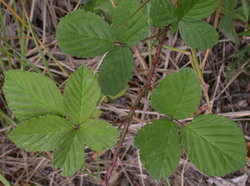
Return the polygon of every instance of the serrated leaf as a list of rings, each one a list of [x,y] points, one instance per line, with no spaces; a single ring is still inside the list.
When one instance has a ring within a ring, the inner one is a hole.
[[[180,138],[178,134],[178,129],[176,124],[166,119],[161,119],[159,120],[154,120],[151,124],[147,125],[140,130],[139,131],[135,139],[135,143],[136,147],[140,150],[140,158],[147,170],[155,179],[160,180],[161,178],[166,179],[178,168],[179,160],[181,155],[180,150]]]
[[[219,27],[221,32],[230,40],[237,44],[239,44],[239,40],[237,36],[236,31],[235,31],[232,18],[228,16],[224,16],[220,21],[220,23]]]
[[[187,46],[191,47],[191,48],[203,50],[210,48],[211,48],[218,43],[218,34],[216,30],[212,26],[207,23],[203,21],[195,22],[190,22],[180,21],[178,26],[179,26],[180,33]]]
[[[124,89],[129,81],[132,77],[132,75],[134,67],[133,56],[129,48],[127,47],[117,47],[110,51],[104,59],[100,69],[99,84],[101,88],[103,94],[110,96],[114,96],[116,95]]]
[[[27,120],[21,123],[15,128],[12,130],[8,136],[18,147],[30,152],[41,151],[49,151],[55,149],[55,148],[62,139],[67,132],[73,129],[73,126],[68,122],[62,118],[61,118],[57,116],[48,116],[50,115],[46,116],[30,119],[32,120]]]
[[[117,138],[119,135],[119,133],[117,129],[111,125],[106,122],[102,120],[89,120],[83,124],[80,128],[80,132],[85,144],[91,149],[96,151],[100,151],[111,147],[115,145],[117,142]]]
[[[199,82],[192,69],[187,68],[179,71],[180,72],[170,74],[160,81],[159,85],[153,90],[151,100],[153,108],[157,111],[164,114],[177,119],[182,119],[187,117],[196,111],[199,105],[200,100],[201,90]]]
[[[180,3],[179,7],[177,9],[176,14],[179,18],[179,20],[186,21],[198,21],[203,19],[211,15],[215,10],[218,6],[218,0],[181,0]]]
[[[183,127],[182,134],[182,140],[184,148],[190,161],[196,165],[198,169],[199,169],[208,175],[215,176],[224,176],[224,175],[235,171],[239,169],[243,168],[246,163],[246,145],[244,141],[243,135],[241,131],[237,125],[231,120],[227,118],[220,116],[210,114],[206,115],[197,116],[192,123]]]
[[[109,148],[116,144],[117,137],[120,135],[117,129],[111,125],[103,121],[99,120],[88,120],[81,125],[76,125],[74,129],[73,129],[65,135],[59,146],[58,146],[53,159],[53,164],[54,168],[59,168],[63,169],[62,175],[67,176],[73,175],[77,171],[80,169],[84,162],[84,153],[83,149],[84,145],[88,145],[91,149],[99,151]]]
[[[63,17],[60,22],[56,33],[57,41],[62,51],[73,56],[81,57],[86,58],[93,57],[104,54],[113,48],[115,39],[114,37],[112,27],[100,17],[93,13],[82,10],[76,10]]]
[[[64,93],[66,116],[75,124],[80,124],[86,120],[87,120],[91,113],[95,110],[97,102],[101,95],[99,86],[97,81],[95,77],[85,66],[82,66],[76,70],[70,77],[67,82]]]
[[[176,9],[171,0],[155,0],[153,1],[152,2],[150,12],[150,16],[152,20],[153,25],[160,27],[163,27],[169,24],[171,24],[176,21],[177,21],[177,17],[175,15],[175,11]]]
[[[77,129],[73,129],[65,135],[62,142],[61,143],[58,147],[54,155],[53,160],[53,167],[55,168],[59,168],[63,169],[62,175],[65,176],[70,176],[80,169],[84,162],[84,148],[83,150],[84,145],[83,140],[81,135]]]
[[[130,46],[134,45],[146,37],[148,32],[147,15],[145,7],[137,12],[136,12],[141,5],[138,1],[132,0],[121,0],[121,1],[118,5],[113,14],[113,26],[117,40],[122,43],[127,45]]]
[[[3,88],[4,94],[7,101],[9,107],[15,116],[20,120],[24,120],[43,115],[51,114],[60,115],[64,115],[63,98],[59,90],[53,81],[47,77],[43,75],[37,73],[31,72],[27,72],[15,70],[12,70],[5,73],[5,82]]]

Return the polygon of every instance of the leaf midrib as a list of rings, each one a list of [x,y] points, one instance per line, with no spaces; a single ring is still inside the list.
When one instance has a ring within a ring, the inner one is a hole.
[[[231,159],[236,160],[234,161],[241,162],[237,160],[239,159],[235,159],[229,155],[225,152],[223,151],[219,148],[218,147],[218,146],[213,143],[208,141],[204,136],[198,134],[200,133],[197,132],[192,128],[187,125],[184,127],[186,127],[192,131],[194,133],[198,135],[196,136],[198,136],[208,143],[209,144],[213,146],[217,149],[223,154],[230,158]]]

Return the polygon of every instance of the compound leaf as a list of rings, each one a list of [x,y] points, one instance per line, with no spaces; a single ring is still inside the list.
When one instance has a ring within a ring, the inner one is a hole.
[[[179,71],[179,72],[171,74],[166,77],[160,81],[159,85],[153,90],[151,99],[152,103],[152,107],[157,111],[177,119],[181,119],[185,118],[194,113],[199,105],[201,90],[199,82],[194,73],[192,69],[187,68]]]
[[[142,5],[137,1],[133,0],[121,0],[114,12],[113,17],[113,25],[117,40],[120,42],[129,46],[131,46],[137,43],[143,39],[144,39],[148,32],[147,15],[146,9],[144,8],[138,11],[137,12],[138,8]]]
[[[9,137],[17,146],[25,150],[30,152],[39,151],[49,151],[54,149],[59,143],[62,139],[65,134],[73,128],[73,126],[68,122],[62,118],[61,118],[57,116],[47,115],[49,116],[45,116],[31,119],[32,120],[27,120],[21,123],[14,129],[10,132]]]
[[[176,13],[179,18],[179,20],[186,21],[198,21],[203,19],[211,15],[215,10],[218,6],[218,0],[181,0],[180,5],[177,10]]]
[[[66,176],[70,176],[80,169],[84,162],[84,153],[83,149],[84,145],[89,146],[92,150],[100,151],[111,147],[116,144],[117,137],[120,135],[117,129],[111,125],[103,121],[99,120],[90,120],[85,121],[82,125],[76,125],[75,128],[68,132],[64,137],[57,149],[54,156],[53,163],[54,168],[60,168],[64,170],[62,175]]]
[[[96,107],[97,102],[100,97],[100,89],[98,85],[98,83],[94,75],[84,66],[78,68],[69,78],[65,88],[64,95],[65,105],[66,115],[73,123],[78,124],[82,123],[83,122],[88,119],[88,118],[95,109]]]
[[[117,47],[110,51],[104,59],[100,70],[99,83],[100,86],[103,94],[110,96],[115,96],[125,88],[128,82],[132,77],[132,75],[134,67],[133,60],[133,56],[129,48],[127,47]]]
[[[140,130],[139,131],[135,139],[135,143],[136,147],[140,150],[140,158],[142,162],[148,171],[155,179],[160,180],[161,178],[166,179],[175,171],[178,166],[180,157],[181,156],[180,149],[180,138],[178,134],[178,129],[176,124],[166,119],[161,119],[159,120],[154,120],[151,124],[147,125]]]
[[[210,114],[206,115],[197,116],[192,123],[183,127],[182,134],[182,142],[185,150],[190,161],[196,165],[198,169],[202,171],[206,174],[216,176],[224,176],[224,175],[235,171],[242,168],[246,163],[246,145],[243,138],[243,135],[239,127],[231,120],[227,118],[220,116]]]
[[[91,149],[96,151],[100,151],[111,147],[115,145],[117,141],[117,137],[119,136],[119,133],[117,129],[110,124],[104,121],[100,120],[88,120],[80,127],[80,131],[81,135],[84,140],[85,144]]]
[[[84,162],[84,151],[83,146],[84,148],[83,140],[81,135],[77,129],[73,129],[65,135],[62,142],[61,143],[57,148],[53,158],[53,167],[55,168],[59,168],[63,169],[62,175],[65,176],[70,176],[80,169]]]
[[[153,25],[160,27],[163,27],[169,24],[171,24],[176,21],[177,21],[175,14],[175,11],[176,9],[171,0],[154,0],[151,5],[150,14],[150,16],[152,20]]]
[[[51,114],[60,115],[64,115],[63,98],[59,90],[53,81],[47,77],[43,75],[37,73],[31,72],[27,72],[15,70],[12,70],[5,73],[5,82],[3,88],[4,93],[9,107],[15,116],[20,120],[24,120],[43,115]]]
[[[107,52],[113,48],[115,39],[113,34],[113,30],[107,22],[100,17],[93,13],[82,10],[77,10],[70,13],[66,16],[62,18],[59,24],[56,35],[57,41],[63,52],[64,52],[73,56],[81,57],[85,58],[98,56]]]
[[[180,21],[178,26],[179,26],[180,33],[187,46],[188,46],[195,49],[205,50],[206,49],[211,48],[216,44],[218,43],[218,34],[215,29],[210,25],[207,23],[203,21],[194,22],[190,22]]]

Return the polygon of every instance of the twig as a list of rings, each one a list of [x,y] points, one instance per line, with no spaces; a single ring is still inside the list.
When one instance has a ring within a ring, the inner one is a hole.
[[[222,0],[219,0],[219,4],[216,12],[214,24],[214,26],[213,24],[214,28],[217,28],[218,24],[221,11],[222,5]],[[205,67],[207,59],[211,50],[212,49],[207,49],[205,55],[201,64],[201,70],[203,71]]]
[[[117,6],[115,2],[113,1],[115,0],[110,0],[111,3],[114,8],[118,7]]]
[[[160,54],[164,43],[165,37],[165,35],[169,29],[169,25],[163,28],[164,31],[160,40],[159,44],[156,48],[156,54],[154,55],[151,68],[150,68],[146,78],[142,89],[132,106],[130,111],[127,116],[127,120],[125,124],[116,148],[114,154],[114,156],[112,160],[111,165],[108,170],[106,174],[105,178],[102,184],[103,186],[107,186],[109,182],[109,180],[112,174],[113,170],[116,165],[117,160],[124,141],[134,114],[136,109],[138,106],[142,98],[147,92],[151,90],[151,82],[154,76],[156,68],[160,58]]]

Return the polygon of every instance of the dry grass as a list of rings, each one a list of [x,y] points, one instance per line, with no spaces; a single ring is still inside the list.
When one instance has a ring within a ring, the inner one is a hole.
[[[0,171],[12,185],[85,185],[98,185],[110,164],[114,148],[97,154],[86,148],[87,164],[80,172],[73,176],[66,178],[60,175],[58,170],[53,170],[51,166],[52,153],[28,153],[16,147],[6,136],[6,132],[16,125],[6,105],[1,89],[4,79],[3,72],[11,68],[38,71],[45,74],[49,73],[63,90],[66,78],[78,67],[83,64],[87,65],[94,72],[98,72],[102,60],[102,56],[91,59],[77,59],[62,53],[56,43],[55,36],[55,31],[60,18],[81,5],[81,1],[65,0],[28,0],[23,4],[16,0],[10,0],[4,5],[4,0],[0,0],[1,15],[0,22],[0,91]],[[240,47],[221,36],[219,44],[210,51],[203,74],[209,89],[208,93],[213,112],[229,117],[238,122],[244,133],[246,141],[250,141],[250,78],[245,69],[248,65],[247,61],[233,71],[230,79],[226,78],[227,65],[232,61],[233,55],[240,51],[243,46],[249,45],[250,37],[242,37]],[[116,168],[110,180],[113,185],[143,185],[147,186],[160,185],[168,185],[167,181],[156,182],[149,176],[139,160],[138,153],[133,144],[133,139],[138,130],[144,125],[161,116],[150,108],[150,94],[143,98],[134,116]],[[124,95],[118,99],[100,103],[99,107],[103,112],[102,117],[115,125],[127,114],[141,87],[147,70],[148,58],[148,46],[142,43],[133,48],[136,70],[133,79],[130,83],[130,87]],[[242,185],[250,185],[250,165],[239,171],[223,178],[209,177],[197,170],[183,155],[178,169],[168,181],[173,185]],[[161,56],[161,62],[156,71],[155,84],[164,76],[181,68],[191,66],[189,59],[186,55],[164,49]],[[167,40],[166,45],[187,49],[182,41],[176,33]],[[34,29],[35,36],[26,23],[25,11]],[[204,96],[201,102],[200,112],[206,111],[206,102]],[[201,62],[204,58],[205,52],[199,52],[198,57]],[[239,30],[245,29],[242,24],[236,23]],[[39,44],[36,47],[35,41]]]

